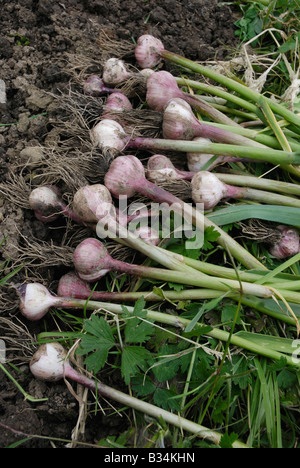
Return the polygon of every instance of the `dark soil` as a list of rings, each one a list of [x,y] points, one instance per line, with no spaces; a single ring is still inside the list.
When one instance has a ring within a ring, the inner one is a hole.
[[[145,33],[150,33],[162,40],[166,48],[194,60],[225,59],[234,47],[234,14],[226,5],[218,6],[217,0],[152,0],[140,2],[125,0],[67,0],[60,2],[49,0],[33,0],[13,1],[0,0],[1,13],[0,56],[0,77],[6,84],[7,103],[1,107],[0,136],[0,180],[3,189],[7,183],[11,189],[9,197],[0,194],[0,242],[6,239],[1,248],[2,262],[11,261],[4,270],[4,274],[9,273],[16,264],[21,253],[36,241],[38,246],[51,240],[58,246],[68,246],[65,237],[66,227],[62,222],[50,227],[39,222],[27,207],[28,192],[18,181],[25,180],[30,186],[28,164],[38,164],[41,155],[36,149],[46,145],[50,148],[54,127],[49,117],[54,112],[56,104],[49,93],[57,94],[69,81],[68,65],[70,61],[70,54],[85,55],[97,61],[101,56],[98,43],[100,31],[114,40],[130,41]],[[32,342],[38,333],[45,329],[45,323],[28,323],[19,313],[14,289],[2,286],[0,305],[0,337],[5,340],[8,349],[6,367],[28,394],[36,398],[48,398],[43,402],[29,402],[14,384],[0,369],[0,447],[6,447],[29,436],[21,447],[32,448],[64,446],[71,440],[72,432],[78,421],[80,403],[64,383],[48,384],[33,379],[28,368],[28,360],[32,352]],[[120,434],[127,426],[131,416],[117,415],[110,417],[111,409],[106,402],[97,412],[88,406],[84,432],[79,438],[87,444],[94,444],[103,437]],[[51,289],[69,263],[69,258],[57,260],[58,268],[53,267],[46,251],[42,263],[23,268],[13,279],[14,284],[39,278]],[[110,381],[113,377],[102,375],[103,380],[112,385],[119,386],[118,382]],[[61,325],[50,320],[46,327],[51,330]]]

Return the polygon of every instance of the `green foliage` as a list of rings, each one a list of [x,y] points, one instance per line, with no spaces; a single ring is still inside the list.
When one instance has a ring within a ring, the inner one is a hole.
[[[250,3],[241,7],[243,14],[242,18],[235,22],[236,30],[235,35],[239,37],[240,42],[246,42],[260,34],[263,29],[263,21],[261,17],[261,13],[264,7],[258,3]],[[258,41],[254,41],[252,45],[255,46]]]
[[[254,2],[249,1],[245,4],[240,4],[242,17],[235,23],[236,28],[235,35],[238,37],[241,44],[250,41],[250,45],[254,48],[254,52],[257,56],[270,54],[270,59],[275,61],[278,55],[284,53],[291,69],[296,73],[299,66],[299,24],[300,4],[299,0],[272,0],[266,4],[258,1]],[[290,71],[286,62],[283,57],[281,59],[269,74],[264,87],[264,91],[278,96],[282,95],[291,83]],[[264,71],[264,68],[259,65],[255,64],[254,68],[258,75]],[[266,66],[270,67],[270,61]]]

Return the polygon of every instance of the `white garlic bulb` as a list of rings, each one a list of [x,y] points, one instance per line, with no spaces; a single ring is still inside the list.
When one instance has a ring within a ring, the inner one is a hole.
[[[214,208],[222,199],[226,197],[227,193],[227,188],[225,184],[221,181],[213,173],[206,171],[202,171],[195,174],[191,182],[192,192],[192,198],[195,203],[203,203],[205,210],[209,210]]]

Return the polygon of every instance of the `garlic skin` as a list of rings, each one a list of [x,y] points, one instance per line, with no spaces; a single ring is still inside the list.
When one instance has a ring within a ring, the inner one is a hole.
[[[84,299],[90,295],[91,291],[86,282],[85,282],[79,278],[75,271],[70,271],[61,277],[58,284],[57,293],[58,297],[76,298],[80,298]]]
[[[282,225],[277,226],[277,228],[281,233],[282,237],[280,241],[275,244],[270,250],[270,254],[279,259],[284,259],[295,255],[300,252],[300,242],[299,235],[298,231],[289,227]]]
[[[155,73],[153,69],[149,68],[145,68],[141,70],[140,70],[139,74],[146,77],[146,78],[150,76],[151,74]]]
[[[75,269],[79,277],[84,280],[90,282],[98,279],[107,274],[111,269],[109,264],[111,258],[109,254],[106,249],[101,242],[94,238],[88,238],[83,241],[75,248],[73,256],[73,261]]]
[[[163,137],[167,139],[186,140],[192,140],[195,136],[195,123],[196,119],[189,104],[181,98],[173,98],[169,100],[164,109],[163,123],[162,128],[163,133]]]
[[[18,291],[20,298],[20,304],[19,308],[22,315],[26,317],[28,320],[33,321],[40,320],[48,312],[49,308],[55,306],[56,300],[50,293],[46,287],[41,284],[37,283],[32,283],[28,284],[25,284],[19,287]]]
[[[217,157],[213,154],[187,152],[186,154],[188,167],[189,171],[193,172],[197,172],[201,171],[204,166],[207,172],[211,170],[222,160],[221,156]],[[201,137],[196,137],[192,141],[203,143],[207,143],[208,145],[212,143],[210,139],[205,138]],[[212,160],[212,162],[207,166],[208,161]]]
[[[170,160],[162,154],[157,154],[150,157],[147,164],[147,179],[153,182],[164,182],[170,180],[178,180],[179,176],[175,168]]]
[[[32,373],[35,377],[41,380],[52,381],[54,382],[60,380],[64,375],[64,367],[66,362],[67,354],[63,347],[58,343],[48,343],[42,344],[36,352],[32,357],[29,366]]]
[[[104,84],[102,79],[97,75],[92,75],[87,78],[83,85],[83,91],[85,95],[93,96],[95,97],[100,96],[103,94],[104,90],[103,91]]]
[[[136,157],[132,155],[118,156],[111,164],[109,169],[105,176],[104,183],[112,195],[118,198],[123,195],[127,196],[129,198],[135,195],[136,191],[135,186],[135,182],[141,178],[145,178],[145,172],[144,167],[140,160]]]
[[[60,206],[61,202],[59,198],[60,194],[59,190],[54,186],[41,186],[43,187],[38,187],[32,190],[29,196],[29,205],[35,212],[36,218],[44,222],[51,222],[59,217]]]
[[[203,203],[204,207],[204,210],[209,210],[214,208],[222,199],[226,197],[227,192],[227,188],[225,184],[216,177],[213,173],[206,171],[202,171],[195,174],[191,182],[192,194],[192,198],[195,203]]]
[[[93,145],[98,147],[104,152],[109,152],[111,156],[114,156],[122,151],[125,147],[128,142],[128,137],[122,126],[117,122],[113,120],[109,119],[104,119],[95,125],[91,131],[91,140]]]
[[[182,98],[182,92],[179,88],[177,84],[176,80],[172,74],[164,70],[160,70],[162,71],[155,72],[148,77],[147,82],[146,100],[149,107],[154,110],[158,111],[162,111],[170,99],[177,98]]]
[[[142,239],[146,242],[152,245],[156,245],[156,246],[160,243],[160,239],[159,235],[156,230],[152,229],[151,227],[145,226],[141,226],[135,230],[134,233],[136,236]]]
[[[105,84],[112,86],[114,86],[128,79],[131,75],[127,70],[124,62],[117,58],[109,58],[105,63],[103,67],[103,72],[102,77]]]
[[[146,34],[139,37],[137,41],[137,45],[135,49],[135,57],[137,61],[139,66],[144,69],[147,68],[153,69],[161,60],[160,54],[164,49],[163,42],[149,34]]]
[[[128,98],[122,93],[120,93],[116,92],[109,95],[103,108],[102,119],[106,118],[110,120],[110,112],[117,111],[133,110],[132,109],[132,105]]]
[[[108,189],[104,185],[100,184],[96,184],[92,185],[86,186],[80,188],[75,194],[73,200],[73,207],[74,211],[84,222],[89,223],[97,223],[99,219],[103,218],[112,213],[114,208],[111,195]]]

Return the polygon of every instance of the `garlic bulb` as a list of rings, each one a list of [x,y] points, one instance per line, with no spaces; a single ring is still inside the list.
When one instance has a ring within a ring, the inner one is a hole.
[[[75,193],[73,201],[73,207],[74,211],[84,222],[89,223],[96,223],[99,219],[103,218],[108,215],[112,215],[114,213],[112,199],[111,195],[109,191],[104,185],[100,184],[91,185],[82,187]]]
[[[141,68],[153,68],[159,63],[161,59],[160,54],[164,49],[163,43],[159,39],[155,38],[152,35],[146,34],[139,37],[137,43],[135,50],[135,57],[138,63]]]
[[[74,251],[73,257],[73,261],[75,269],[77,273],[80,278],[89,282],[100,279],[103,275],[104,276],[111,270],[110,259],[111,258],[107,250],[99,240],[92,238],[87,238],[78,245]]]
[[[161,154],[157,154],[150,157],[147,164],[147,179],[153,182],[159,183],[172,180],[191,180],[194,175],[194,173],[186,171],[182,171],[177,169],[169,158]]]
[[[59,302],[42,284],[36,283],[31,283],[29,284],[24,284],[18,288],[18,292],[20,296],[20,312],[29,320],[33,321],[41,319],[44,315],[48,312],[49,308],[55,306],[56,302]]]
[[[169,180],[176,180],[177,178],[176,170],[173,165],[169,159],[163,155],[157,154],[150,157],[148,161],[147,168],[147,177],[149,181],[156,182],[163,182]]]
[[[95,97],[100,96],[106,93],[114,92],[114,90],[106,87],[104,84],[102,79],[97,75],[92,75],[87,78],[83,85],[83,90],[84,94]]]
[[[36,353],[32,357],[30,363],[30,369],[33,375],[39,379],[43,380],[52,381],[57,381],[64,377],[64,367],[67,355],[63,347],[58,343],[46,343],[41,345]]]
[[[203,203],[204,207],[204,210],[208,210],[212,209],[225,197],[227,193],[227,189],[226,185],[215,176],[214,174],[207,171],[202,171],[195,174],[191,182],[192,194],[192,198],[195,203]]]
[[[136,157],[132,155],[118,156],[111,164],[109,169],[105,176],[105,185],[108,189],[112,195],[118,197],[122,195],[126,195],[129,198],[133,196],[136,192],[135,182],[141,178],[145,179],[145,171],[143,165],[140,160]]]
[[[99,147],[103,152],[109,152],[113,156],[117,154],[122,151],[128,142],[128,137],[122,126],[114,120],[104,119],[95,125],[91,131],[91,140],[94,145]]]
[[[173,98],[169,100],[164,109],[162,129],[164,138],[168,139],[188,140],[192,140],[196,136],[196,132],[199,126],[199,122],[194,115],[190,106],[187,102],[180,98]]]
[[[186,154],[189,171],[193,172],[197,172],[201,171],[204,166],[207,172],[211,170],[220,162],[221,156],[217,157],[213,154],[187,152]],[[205,138],[201,137],[197,137],[192,140],[201,143],[207,143],[208,145],[212,143],[210,139]]]
[[[123,93],[113,93],[108,96],[105,104],[103,108],[102,119],[106,118],[110,119],[110,113],[114,111],[120,111],[131,110],[132,108],[131,102],[129,100]]]
[[[271,255],[279,259],[284,259],[295,255],[300,252],[300,244],[299,235],[298,231],[292,228],[280,225],[276,227],[281,233],[281,237],[280,241],[275,244],[270,250]]]
[[[155,72],[148,77],[147,82],[146,100],[149,107],[154,110],[158,111],[162,111],[170,99],[177,98],[183,98],[183,93],[179,88],[177,84],[176,80],[172,74],[164,70],[157,72]]]
[[[117,58],[109,58],[105,63],[103,67],[103,72],[102,76],[104,83],[109,84],[107,85],[113,86],[118,84],[129,78],[131,74],[127,70],[124,62]]]
[[[36,188],[32,190],[29,196],[29,205],[35,212],[36,218],[44,222],[50,222],[58,218],[60,212],[62,208],[60,197],[60,193],[58,189],[54,186],[42,186]]]

